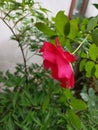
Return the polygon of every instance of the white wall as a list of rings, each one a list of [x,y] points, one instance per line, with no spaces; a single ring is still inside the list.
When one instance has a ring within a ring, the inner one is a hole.
[[[89,0],[89,1],[85,15],[85,16],[90,17],[98,15],[98,11],[93,5],[94,3],[98,4],[98,0]]]
[[[11,41],[10,39],[11,33],[10,31],[2,21],[0,19],[0,70],[7,71],[5,70],[10,69],[12,72],[14,69],[15,64],[16,60],[18,62],[22,61],[22,58],[20,54],[21,54],[20,49],[19,51],[18,45],[15,41]]]
[[[58,11],[60,10],[64,10],[66,15],[68,15],[71,2],[71,0],[34,0],[41,3],[42,7],[44,7],[50,10],[52,13],[50,13],[50,16],[55,16]]]

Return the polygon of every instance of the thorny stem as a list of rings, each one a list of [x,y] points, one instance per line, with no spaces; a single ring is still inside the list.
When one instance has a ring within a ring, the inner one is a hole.
[[[90,34],[88,34],[85,39],[81,42],[80,41],[80,45],[76,48],[74,52],[71,53],[74,54],[81,48],[81,47],[85,42],[87,39],[89,35]]]
[[[15,37],[18,43],[19,43],[19,47],[20,47],[23,59],[24,63],[25,74],[26,84],[28,84],[28,76],[27,65],[25,56],[24,51],[19,39],[15,33],[14,31],[4,19],[5,18],[0,17],[0,18],[6,25],[10,30]]]

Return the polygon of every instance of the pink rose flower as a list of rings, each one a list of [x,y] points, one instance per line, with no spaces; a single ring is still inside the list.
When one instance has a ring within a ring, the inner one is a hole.
[[[55,39],[56,43],[56,46],[49,42],[44,42],[44,44],[40,50],[41,51],[38,51],[43,53],[42,57],[43,55],[44,62],[43,60],[44,67],[47,71],[50,68],[52,72],[52,77],[57,80],[61,82],[61,86],[64,88],[66,88],[68,86],[69,89],[73,87],[74,85],[74,73],[72,67],[71,62],[74,62],[76,59],[76,57],[70,53],[64,50],[60,45],[58,38]]]

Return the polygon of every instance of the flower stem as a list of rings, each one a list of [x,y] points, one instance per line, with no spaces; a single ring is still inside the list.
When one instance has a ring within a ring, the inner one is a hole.
[[[85,42],[87,39],[89,35],[90,34],[88,34],[85,39],[81,42],[80,41],[80,45],[76,48],[74,52],[71,53],[74,54],[81,48],[81,47]]]

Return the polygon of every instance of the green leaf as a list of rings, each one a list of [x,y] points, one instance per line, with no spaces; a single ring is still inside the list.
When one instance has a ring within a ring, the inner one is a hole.
[[[82,93],[80,94],[83,100],[87,102],[89,99],[89,97],[87,93]]]
[[[67,130],[73,130],[73,128],[69,125],[67,125]]]
[[[36,27],[46,35],[49,37],[53,37],[57,35],[56,34],[53,30],[51,30],[46,24],[39,22],[35,24]]]
[[[6,116],[6,121],[7,125],[6,123],[6,128],[9,130],[14,130],[15,128],[13,120],[10,113],[7,115]]]
[[[34,111],[30,110],[29,109],[28,113],[27,113],[25,118],[22,123],[24,125],[26,125],[27,122],[30,123],[32,122],[32,119],[34,115]]]
[[[15,121],[16,125],[20,128],[19,129],[25,130],[29,130],[27,127],[27,126],[20,124],[22,123],[16,122]]]
[[[58,38],[60,42],[60,43],[62,46],[62,47],[66,46],[66,40],[64,36],[59,35]]]
[[[84,101],[77,99],[72,99],[70,103],[71,107],[76,111],[82,111],[86,109],[87,107],[86,103]]]
[[[72,96],[71,89],[70,91],[67,87],[64,91],[63,89],[63,92],[61,96],[60,97],[60,102],[64,103],[65,105],[69,105],[67,101],[71,99],[73,95]]]
[[[78,32],[78,25],[76,20],[71,20],[70,23],[70,32],[68,36],[70,39],[74,39],[76,36]]]
[[[98,77],[98,64],[96,64],[95,67],[95,75],[97,79]]]
[[[91,77],[94,72],[94,68],[95,64],[93,61],[88,61],[85,66],[86,74],[87,77]]]
[[[93,98],[95,96],[95,92],[93,88],[89,88],[88,92],[90,97]]]
[[[51,11],[45,8],[41,7],[40,6],[40,10],[47,14],[48,12],[52,12]]]
[[[36,124],[37,125],[42,126],[40,119],[38,117],[34,117],[33,120]]]
[[[94,43],[98,46],[98,28],[94,30],[91,34],[92,38]]]
[[[85,30],[87,26],[88,22],[88,18],[83,18],[81,24],[80,23],[80,28],[82,32],[85,32]]]
[[[98,15],[97,17],[91,18],[88,23],[87,27],[87,31],[90,31],[94,29],[97,25],[98,19]]]
[[[85,123],[84,125],[82,121],[81,124],[82,130],[89,130],[87,129]]]
[[[70,90],[66,88],[64,91],[64,94],[67,99],[67,100],[71,99],[72,95],[71,90]]]
[[[86,61],[88,60],[84,59],[80,61],[79,70],[82,71],[84,70]]]
[[[54,19],[56,26],[57,31],[61,34],[59,35],[61,35],[65,36],[69,34],[70,30],[70,24],[68,18],[64,13],[64,11],[59,11]]]
[[[71,110],[69,110],[67,114],[69,122],[70,122],[74,129],[75,128],[77,130],[81,130],[81,122],[78,116]]]
[[[91,44],[89,50],[89,54],[91,59],[95,61],[97,59],[98,55],[98,48],[95,44]]]
[[[28,92],[24,90],[22,94],[21,95],[20,105],[24,107],[28,106],[29,107],[33,104],[32,99],[32,97],[29,92]]]
[[[85,52],[81,52],[81,55],[80,53],[81,58],[87,58],[87,54]]]
[[[98,8],[98,4],[93,4],[96,8],[97,10]]]
[[[43,102],[42,108],[43,112],[45,111],[49,103],[49,96],[48,94],[44,100],[44,104]]]
[[[17,91],[15,94],[14,92],[13,103],[13,107],[14,109],[17,105],[17,102],[19,98],[19,93]]]

